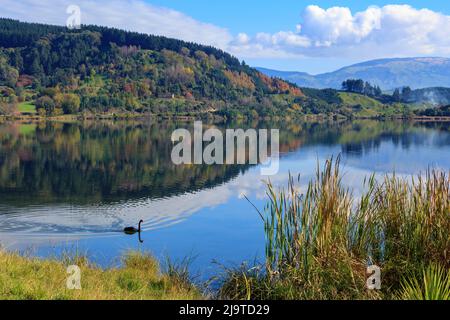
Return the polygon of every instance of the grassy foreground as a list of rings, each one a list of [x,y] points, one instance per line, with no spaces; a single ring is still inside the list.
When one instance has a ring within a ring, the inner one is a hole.
[[[220,298],[241,299],[424,299],[450,300],[450,177],[445,173],[432,171],[411,181],[388,175],[379,182],[373,176],[365,182],[367,191],[358,199],[342,183],[338,161],[328,161],[322,171],[318,169],[315,180],[311,181],[305,191],[300,190],[292,177],[286,190],[275,190],[270,181],[267,186],[268,203],[264,211],[259,213],[263,221],[266,235],[266,260],[264,265],[244,266],[237,270],[229,270],[223,279],[219,294]],[[366,285],[368,277],[367,268],[373,264],[381,268],[381,290],[368,290]]]
[[[89,264],[85,258],[76,258],[69,261],[45,260],[23,257],[16,254],[0,251],[0,300],[8,299],[17,300],[65,300],[69,299],[96,300],[131,299],[135,300],[148,299],[157,300],[202,299],[201,295],[182,275],[177,273],[173,270],[167,274],[162,274],[155,259],[147,255],[136,253],[130,253],[123,258],[123,268],[103,270]],[[67,290],[66,281],[71,274],[67,274],[67,265],[77,264],[81,270],[81,290]]]

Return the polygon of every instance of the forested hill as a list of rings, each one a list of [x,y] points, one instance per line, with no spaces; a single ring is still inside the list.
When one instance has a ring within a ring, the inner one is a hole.
[[[138,112],[184,114],[211,112],[234,116],[238,114],[260,116],[284,113],[296,113],[308,111],[309,106],[317,105],[313,98],[307,98],[297,86],[282,80],[266,76],[227,53],[216,48],[178,40],[97,26],[84,26],[78,30],[70,30],[64,27],[21,22],[8,19],[0,19],[0,113],[14,113],[24,104],[34,107],[42,115],[72,114],[82,112]]]

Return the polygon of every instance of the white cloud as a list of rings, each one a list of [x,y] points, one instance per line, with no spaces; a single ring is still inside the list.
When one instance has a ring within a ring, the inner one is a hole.
[[[93,24],[102,25],[151,34],[161,35],[218,47],[224,49],[232,39],[231,34],[224,28],[198,21],[180,12],[170,9],[151,5],[141,0],[99,0],[95,1],[83,0],[55,0],[51,1],[35,0],[0,0],[1,11],[0,16],[13,18],[25,21],[65,25],[67,17],[66,10],[69,5],[78,5],[81,9],[82,24]]]
[[[225,28],[202,22],[175,10],[151,5],[141,0],[100,0],[96,1],[84,0],[56,0],[52,1],[34,0],[0,0],[1,16],[23,20],[64,25],[67,18],[66,9],[71,3],[82,7],[82,24],[92,24],[103,25],[152,34],[162,35],[219,47],[243,59],[258,58],[334,57],[360,60],[373,58],[430,55],[450,55],[450,37],[446,34],[450,27],[450,16],[426,9],[416,9],[408,5],[387,5],[383,7],[370,6],[366,10],[354,13],[347,7],[333,7],[325,9],[315,5],[307,6],[301,16],[300,23],[293,26],[293,30],[284,30],[274,33],[261,32],[251,35],[244,33],[233,35]]]
[[[304,11],[301,17],[302,22],[295,27],[295,31],[284,31],[273,34],[258,34],[248,40],[246,46],[250,55],[255,56],[264,56],[269,51],[291,56],[293,55],[315,57],[354,57],[359,59],[381,57],[427,55],[450,55],[450,39],[446,34],[450,27],[450,16],[426,9],[416,9],[408,5],[387,5],[383,7],[371,6],[364,11],[352,13],[350,9],[345,7],[334,7],[326,9],[311,4]]]
[[[244,45],[248,44],[249,40],[250,40],[249,36],[245,33],[239,33],[236,39],[236,42],[239,44]]]

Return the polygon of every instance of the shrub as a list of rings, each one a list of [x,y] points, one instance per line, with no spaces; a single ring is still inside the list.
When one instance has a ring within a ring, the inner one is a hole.
[[[40,115],[41,114],[44,112],[40,110],[45,110],[45,112],[47,115],[51,115],[54,111],[55,107],[55,103],[52,98],[51,98],[48,96],[45,96],[38,98],[35,103],[36,109]]]
[[[80,108],[81,101],[79,96],[75,94],[65,94],[63,97],[62,101],[61,106],[65,114],[74,114],[78,112]]]

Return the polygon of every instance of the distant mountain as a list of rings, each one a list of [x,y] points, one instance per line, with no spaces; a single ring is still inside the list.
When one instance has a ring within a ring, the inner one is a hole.
[[[389,90],[405,86],[409,86],[414,89],[433,87],[450,87],[450,59],[438,57],[426,57],[422,58],[403,58],[374,60],[361,63],[346,67],[333,72],[321,74],[315,76],[302,72],[289,72],[279,71],[261,68],[256,68],[267,75],[281,78],[297,84],[302,87],[323,88],[341,88],[341,84],[344,80],[352,78],[362,79],[380,87],[384,90]]]
[[[305,72],[287,71],[279,71],[265,68],[257,67],[256,69],[261,72],[271,77],[275,77],[289,81],[293,83],[300,83],[302,86],[316,88],[324,88],[319,86],[319,82],[316,79],[316,77]]]

